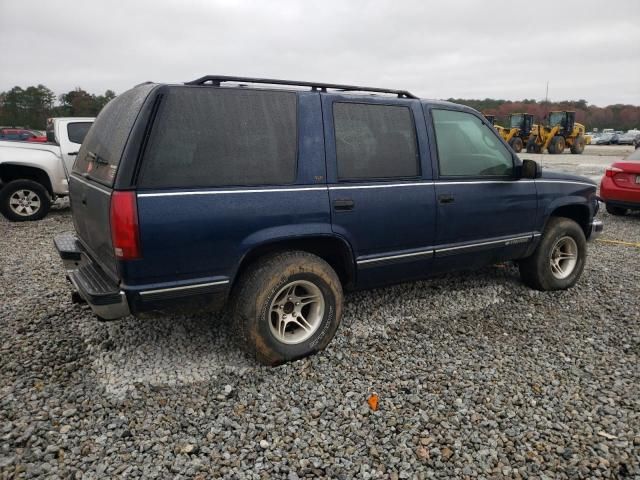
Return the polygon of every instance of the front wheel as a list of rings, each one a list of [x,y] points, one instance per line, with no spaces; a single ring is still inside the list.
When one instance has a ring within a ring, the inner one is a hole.
[[[14,222],[40,220],[45,217],[50,208],[51,202],[48,192],[42,185],[34,181],[20,179],[9,182],[5,185],[0,192],[0,212],[9,220]]]
[[[581,275],[585,265],[587,252],[585,235],[581,227],[574,221],[568,218],[560,217],[552,217],[548,222],[539,245],[531,256],[519,262],[519,268],[522,280],[527,285],[538,290],[560,290],[569,288],[575,285]]]
[[[292,251],[269,256],[260,260],[248,269],[239,280],[235,290],[232,305],[234,321],[241,340],[249,353],[262,363],[269,365],[276,365],[307,356],[325,348],[334,336],[342,317],[343,293],[339,278],[329,264],[322,259],[308,252]]]

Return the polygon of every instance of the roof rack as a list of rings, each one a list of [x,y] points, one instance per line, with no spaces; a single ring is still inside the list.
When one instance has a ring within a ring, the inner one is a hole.
[[[312,91],[320,91],[325,92],[329,89],[347,92],[366,92],[396,94],[399,98],[409,98],[414,99],[419,98],[406,90],[400,90],[380,88],[376,88],[348,85],[332,84],[312,82],[274,79],[265,79],[245,77],[224,76],[214,75],[207,75],[192,81],[185,82],[185,85],[204,85],[209,83],[213,86],[219,86],[223,82],[235,82],[259,84],[282,85],[310,87]]]

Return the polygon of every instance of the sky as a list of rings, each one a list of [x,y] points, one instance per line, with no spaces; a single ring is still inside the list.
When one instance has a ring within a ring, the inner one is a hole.
[[[12,0],[0,0],[0,91],[42,83],[59,95],[78,86],[96,95],[110,89],[121,92],[143,81],[178,83],[213,74],[314,81],[405,89],[423,98],[460,98],[543,99],[549,82],[548,100],[581,99],[598,106],[620,103],[640,105],[640,0],[515,2],[474,0],[412,1],[310,1],[156,0],[152,1],[86,0],[31,0],[26,4]]]

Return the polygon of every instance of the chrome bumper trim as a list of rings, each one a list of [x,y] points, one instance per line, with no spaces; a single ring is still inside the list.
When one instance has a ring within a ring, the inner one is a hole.
[[[591,232],[588,240],[592,240],[598,237],[603,232],[604,226],[603,222],[599,220],[593,220],[591,224]]]

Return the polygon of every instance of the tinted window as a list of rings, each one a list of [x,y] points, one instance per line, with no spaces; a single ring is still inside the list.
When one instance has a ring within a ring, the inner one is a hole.
[[[491,127],[483,123],[479,118],[472,114],[463,112],[433,109],[432,114],[435,129],[439,160],[439,170],[441,176],[510,176],[513,171],[513,160],[510,152],[500,141]]]
[[[69,123],[67,126],[67,132],[69,140],[74,143],[81,144],[83,141],[92,124],[91,122],[78,122],[74,123]]]
[[[297,94],[290,92],[266,91],[201,87],[173,87],[163,100],[144,159],[139,184],[144,187],[175,187],[286,184],[295,182],[297,145],[296,116]]]
[[[420,173],[415,130],[410,109],[403,106],[396,106],[350,103],[335,103],[333,109],[336,143],[338,178],[342,180],[349,179],[416,177]]]
[[[95,179],[108,185],[112,184],[130,132],[144,101],[149,93],[156,86],[148,83],[125,92],[109,102],[101,111],[83,141],[73,168],[73,172],[88,173],[90,178]]]

